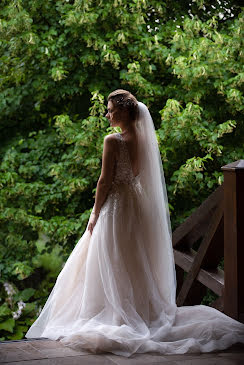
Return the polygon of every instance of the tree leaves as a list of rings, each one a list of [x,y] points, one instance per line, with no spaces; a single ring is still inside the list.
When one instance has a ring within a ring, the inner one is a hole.
[[[10,318],[0,323],[0,330],[2,330],[13,333],[13,331],[15,324],[15,320],[12,318]]]
[[[111,129],[105,117],[107,95],[116,88],[126,88],[148,106],[154,121],[166,178],[173,229],[195,209],[223,180],[221,166],[243,157],[244,129],[242,114],[243,108],[243,61],[242,42],[243,24],[240,8],[231,0],[216,3],[214,9],[209,1],[177,2],[110,0],[89,1],[85,0],[48,2],[44,0],[34,0],[30,2],[21,0],[17,2],[1,1],[0,8],[1,19],[0,24],[1,43],[0,60],[1,69],[0,90],[0,234],[1,280],[12,282],[18,289],[15,300],[29,301],[13,328],[13,319],[2,328],[3,337],[15,339],[21,338],[47,297],[63,264],[85,229],[94,200],[97,180],[100,173],[104,136],[109,133],[120,131]],[[0,308],[0,322],[2,307],[3,322],[12,316],[5,291],[1,289],[6,302]]]

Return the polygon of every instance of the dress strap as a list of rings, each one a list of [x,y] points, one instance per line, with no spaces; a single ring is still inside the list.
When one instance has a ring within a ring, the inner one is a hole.
[[[119,138],[117,139],[123,140],[123,139],[120,133],[118,132],[117,134],[116,132],[116,136]]]

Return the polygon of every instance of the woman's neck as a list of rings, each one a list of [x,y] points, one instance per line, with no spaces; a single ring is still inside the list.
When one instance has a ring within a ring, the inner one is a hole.
[[[131,133],[135,132],[135,126],[133,125],[127,125],[123,126],[120,126],[121,130],[122,128],[122,133],[124,134]]]

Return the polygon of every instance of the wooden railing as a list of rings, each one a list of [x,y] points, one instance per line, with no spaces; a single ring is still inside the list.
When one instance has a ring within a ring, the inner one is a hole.
[[[191,216],[186,219],[173,233],[173,237],[174,256],[176,265],[177,285],[177,306],[200,304],[208,288],[212,290],[218,297],[211,305],[231,317],[244,323],[244,160],[238,160],[221,168],[224,173],[224,183],[220,186],[195,210]],[[218,268],[219,263],[224,256],[224,271]]]

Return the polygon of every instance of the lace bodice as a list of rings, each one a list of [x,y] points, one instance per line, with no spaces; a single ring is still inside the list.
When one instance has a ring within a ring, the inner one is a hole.
[[[128,183],[134,183],[140,175],[134,176],[132,168],[128,149],[125,141],[120,133],[116,133],[115,136],[117,137],[119,145],[119,149],[118,160],[116,161],[115,174],[113,182],[113,184]]]
[[[140,175],[134,176],[126,143],[120,133],[115,133],[119,147],[119,151],[115,167],[115,172],[113,182],[107,198],[101,209],[100,214],[102,216],[109,214],[110,215],[114,215],[117,210],[123,210],[124,203],[126,200],[129,204],[133,204],[134,199],[140,196],[142,189],[140,182]]]
[[[100,212],[100,216],[103,216],[109,214],[113,215],[116,210],[123,206],[123,200],[133,201],[132,194],[135,198],[135,196],[140,196],[142,191],[142,187],[140,181],[140,173],[135,178],[132,168],[128,149],[126,143],[120,133],[115,133],[119,147],[118,151],[118,155],[115,166],[115,170],[112,185],[108,194],[107,198],[102,207]],[[94,212],[94,206],[93,209]]]

